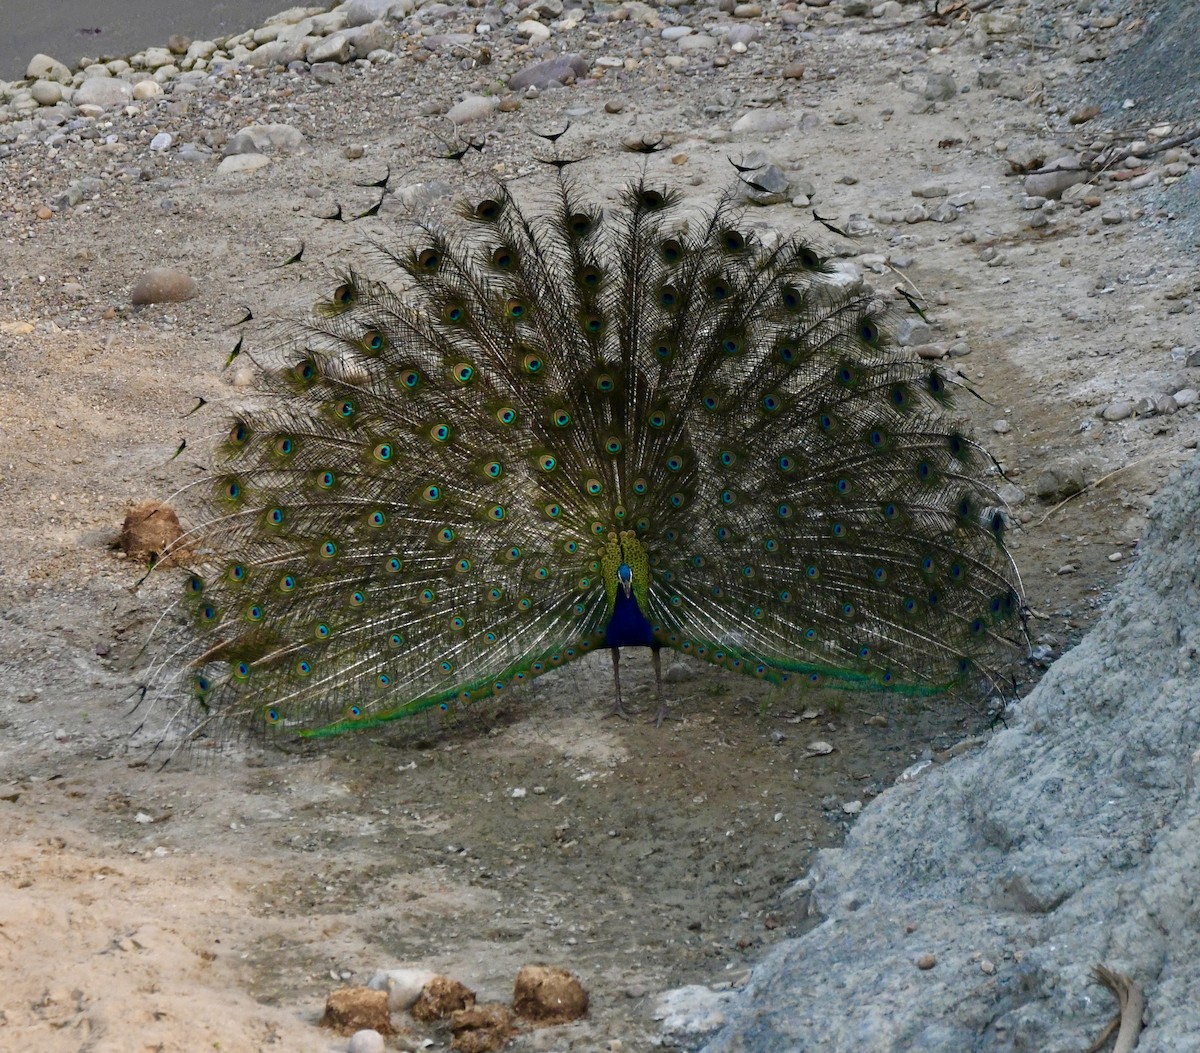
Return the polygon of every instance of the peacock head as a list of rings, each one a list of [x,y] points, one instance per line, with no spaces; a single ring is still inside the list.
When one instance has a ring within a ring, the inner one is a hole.
[[[619,565],[617,573],[618,582],[627,599],[632,595],[633,583],[633,572],[629,564],[623,562]]]

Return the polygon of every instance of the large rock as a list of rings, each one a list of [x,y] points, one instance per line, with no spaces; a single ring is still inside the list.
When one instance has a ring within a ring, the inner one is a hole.
[[[73,101],[76,106],[94,105],[107,109],[120,107],[132,100],[133,88],[129,82],[117,78],[100,76],[86,78],[75,92]]]
[[[411,14],[415,7],[415,0],[352,0],[344,6],[346,28],[351,28],[368,24],[373,21],[385,19],[400,20]]]
[[[47,55],[39,53],[30,60],[27,66],[25,77],[31,80],[48,80],[63,84],[69,84],[72,79],[71,71],[66,65]]]
[[[542,90],[567,84],[585,75],[588,69],[588,62],[583,56],[576,54],[566,54],[526,67],[509,78],[508,87],[515,92],[531,87]]]
[[[1200,466],[1197,459],[1175,476],[1159,497],[1139,560],[1090,635],[1058,661],[986,746],[887,791],[866,809],[842,848],[822,851],[809,879],[811,909],[824,920],[804,937],[778,945],[761,964],[706,1053],[902,1053],[999,1053],[1003,1051],[1074,1053],[1089,1047],[1115,1013],[1114,1000],[1088,977],[1098,962],[1131,976],[1145,991],[1148,1010],[1137,1053],[1173,1053],[1196,1048],[1200,1017],[1200,792],[1196,777],[1200,728]]]

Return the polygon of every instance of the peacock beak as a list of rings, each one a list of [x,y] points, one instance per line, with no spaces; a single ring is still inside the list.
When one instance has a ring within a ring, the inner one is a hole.
[[[622,581],[621,584],[623,590],[626,597],[627,598],[631,597],[632,593],[632,580],[628,581]]]

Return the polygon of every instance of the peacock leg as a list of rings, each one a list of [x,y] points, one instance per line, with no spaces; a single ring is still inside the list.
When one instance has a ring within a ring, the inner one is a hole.
[[[628,720],[630,716],[623,706],[620,683],[619,666],[619,647],[611,647],[615,692],[615,703],[610,715],[619,717]]]
[[[656,716],[656,726],[661,726],[664,720],[671,719],[663,691],[661,664],[661,648],[656,646],[651,648],[656,684],[656,693],[659,704]]]

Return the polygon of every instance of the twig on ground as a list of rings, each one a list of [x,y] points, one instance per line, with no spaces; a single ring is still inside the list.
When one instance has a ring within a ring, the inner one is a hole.
[[[1111,992],[1118,1001],[1119,1015],[1106,1026],[1100,1037],[1085,1053],[1098,1053],[1115,1029],[1117,1034],[1112,1053],[1130,1053],[1135,1047],[1142,1028],[1142,1017],[1145,1006],[1144,996],[1140,988],[1132,978],[1110,969],[1101,963],[1092,967],[1091,976]]]

